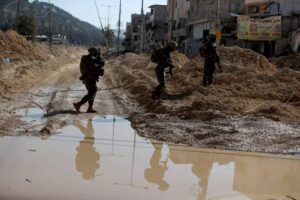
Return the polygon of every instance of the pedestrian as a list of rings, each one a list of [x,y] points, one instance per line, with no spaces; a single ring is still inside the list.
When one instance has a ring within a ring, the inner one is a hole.
[[[220,60],[215,42],[216,42],[216,36],[210,33],[209,38],[199,50],[200,54],[204,59],[204,71],[203,82],[203,86],[207,87],[213,83],[213,75],[215,71],[215,64],[217,63],[220,70],[222,73],[222,68],[220,64]]]
[[[152,98],[155,99],[160,98],[163,90],[165,87],[165,77],[164,79],[165,68],[169,68],[168,74],[169,72],[172,76],[172,70],[174,67],[169,54],[177,49],[177,43],[172,41],[173,42],[169,42],[167,46],[164,48],[156,50],[153,52],[151,58],[152,62],[156,63],[157,65],[155,69],[157,80],[159,84],[155,89],[153,93],[152,94]]]
[[[77,103],[73,104],[75,109],[78,114],[80,111],[81,106],[85,104],[86,103],[88,103],[88,106],[87,113],[95,113],[98,111],[93,110],[94,99],[95,99],[98,88],[97,87],[97,82],[99,81],[99,77],[104,75],[104,68],[105,63],[103,60],[100,55],[100,49],[97,49],[93,47],[88,50],[89,54],[87,55],[82,56],[80,65],[80,69],[81,75],[80,80],[82,81],[86,88],[88,92],[88,94],[83,97],[82,100]]]

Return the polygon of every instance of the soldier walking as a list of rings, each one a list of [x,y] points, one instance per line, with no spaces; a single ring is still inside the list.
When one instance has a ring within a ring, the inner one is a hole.
[[[216,42],[216,36],[212,34],[210,34],[208,40],[199,51],[200,51],[200,55],[204,58],[204,71],[203,82],[203,86],[207,87],[213,83],[213,75],[215,71],[215,64],[217,63],[220,70],[222,73],[222,68],[220,64],[220,60],[215,42]]]
[[[157,50],[154,51],[151,57],[152,62],[156,63],[157,65],[156,69],[155,70],[156,76],[159,84],[155,89],[152,95],[152,98],[155,99],[160,98],[163,90],[165,87],[165,80],[164,76],[165,68],[169,67],[169,72],[172,76],[172,70],[174,67],[169,54],[177,49],[177,43],[175,42],[169,42],[167,46],[165,48]]]
[[[80,66],[81,75],[80,80],[82,81],[86,88],[88,92],[88,94],[83,97],[78,103],[73,104],[75,109],[77,113],[80,113],[80,109],[83,104],[88,103],[88,106],[87,113],[95,113],[98,111],[93,110],[94,99],[95,99],[98,88],[97,87],[97,83],[99,80],[99,76],[103,76],[104,72],[103,65],[104,67],[105,63],[101,57],[100,54],[100,49],[97,49],[93,47],[88,50],[89,54],[87,55],[82,56]]]

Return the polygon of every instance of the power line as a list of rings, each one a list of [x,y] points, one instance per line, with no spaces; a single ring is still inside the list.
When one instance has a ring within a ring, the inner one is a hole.
[[[97,4],[96,0],[93,0],[96,8],[99,20],[101,29],[102,29],[102,31],[105,41],[107,48],[109,48],[109,46],[107,38],[105,37],[104,30],[101,18]]]
[[[110,9],[118,6],[108,5],[101,5],[107,7],[108,9],[108,18],[107,19],[108,23],[107,21],[107,26],[111,25],[110,24]]]

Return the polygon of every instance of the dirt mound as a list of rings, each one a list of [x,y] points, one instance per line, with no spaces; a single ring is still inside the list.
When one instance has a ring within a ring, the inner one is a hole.
[[[190,62],[190,60],[187,56],[176,51],[177,52],[172,53],[171,56],[173,60],[174,61],[180,63],[181,65],[185,65],[186,63]]]
[[[300,53],[297,53],[286,56],[284,56],[277,58],[275,58],[271,59],[271,62],[279,68],[289,68],[300,71]]]
[[[300,74],[291,69],[279,70],[264,57],[250,50],[233,47],[224,47],[220,48],[221,60],[224,69],[223,73],[216,72],[213,86],[209,88],[202,87],[203,67],[203,60],[199,55],[191,60],[178,52],[171,55],[176,62],[174,63],[182,65],[174,69],[172,78],[166,74],[166,90],[163,95],[163,102],[154,102],[151,98],[151,93],[157,85],[155,70],[155,64],[151,63],[149,55],[125,54],[120,59],[110,61],[110,67],[107,73],[107,80],[116,87],[122,87],[129,96],[150,111],[157,113],[165,113],[177,115],[187,118],[194,116],[202,117],[192,113],[201,111],[212,110],[221,111],[230,114],[247,114],[263,116],[278,120],[289,120],[299,122],[300,116],[300,108],[297,106],[300,102],[296,102],[300,89]],[[270,112],[276,110],[281,112]],[[272,110],[267,113],[266,110]]]
[[[267,73],[271,75],[277,72],[276,68],[267,58],[262,55],[255,52],[249,49],[245,49],[238,47],[226,47],[222,46],[220,49],[220,55],[222,62],[226,65],[230,65],[241,69],[242,68],[246,68],[249,70],[253,70],[257,73]]]
[[[47,57],[46,56],[40,49],[35,47],[28,41],[25,38],[14,31],[10,30],[11,31],[4,32],[0,31],[0,59],[7,58],[13,59],[32,60],[43,60]]]

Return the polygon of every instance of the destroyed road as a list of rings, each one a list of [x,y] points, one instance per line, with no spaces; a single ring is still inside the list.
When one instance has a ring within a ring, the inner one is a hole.
[[[221,52],[225,73],[217,75],[217,85],[207,90],[200,86],[201,80],[201,60],[190,60],[182,55],[177,53],[172,56],[182,65],[184,69],[176,69],[173,80],[167,79],[167,90],[162,101],[153,101],[150,95],[156,84],[154,70],[155,65],[151,63],[148,55],[128,54],[106,60],[105,75],[98,85],[99,89],[95,102],[95,108],[100,116],[112,115],[121,116],[130,120],[138,135],[159,141],[198,147],[231,150],[288,154],[299,154],[300,137],[299,116],[299,88],[300,76],[299,71],[286,70],[277,72],[276,67],[261,56],[259,62],[247,63],[248,69],[244,68],[243,61],[237,60],[230,60],[232,51],[249,56],[256,57],[260,55],[250,52],[228,48]],[[81,55],[86,53],[85,49],[71,47],[58,49],[57,57],[39,61],[28,61],[21,63],[9,63],[1,67],[3,81],[0,111],[0,121],[1,135],[22,135],[49,136],[58,132],[62,128],[87,118],[88,114],[76,115],[73,104],[81,98],[86,92],[85,88],[79,79],[79,64]],[[27,108],[41,109],[40,118],[30,121],[23,121],[18,113],[23,112]],[[286,81],[283,77],[285,73],[294,77],[291,81]],[[236,77],[240,74],[245,81]],[[250,80],[252,86],[246,87]],[[200,74],[199,76],[194,77],[195,72]],[[296,91],[290,93],[287,88]],[[261,80],[256,79],[257,75]],[[231,78],[231,82],[226,81]]]
[[[300,76],[299,71],[287,68],[279,69],[263,57],[253,52],[235,47],[222,49],[221,54],[222,63],[225,68],[223,74],[217,74],[215,86],[206,89],[200,86],[203,69],[203,61],[198,57],[191,60],[176,52],[171,56],[183,67],[174,69],[174,79],[167,78],[167,88],[160,101],[152,101],[151,92],[156,85],[154,70],[155,66],[147,54],[138,55],[130,53],[116,57],[106,58],[105,74],[98,84],[99,89],[95,101],[96,114],[84,114],[86,107],[82,107],[83,114],[76,114],[73,105],[87,92],[79,79],[79,64],[81,56],[86,54],[86,49],[78,47],[53,47],[52,52],[41,46],[33,47],[29,45],[26,51],[13,56],[18,59],[7,63],[0,62],[0,130],[0,181],[0,199],[63,199],[122,199],[216,199],[220,198],[233,199],[299,199],[299,137],[300,133],[299,114],[299,91]],[[232,58],[234,54],[242,55],[240,59]],[[273,154],[260,154],[250,152],[261,152]],[[23,42],[27,45],[20,37],[18,43]],[[274,154],[290,154],[284,156]],[[11,32],[14,37],[19,38]]]

